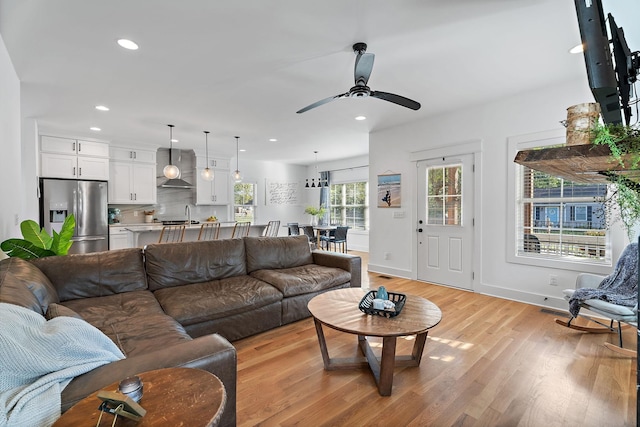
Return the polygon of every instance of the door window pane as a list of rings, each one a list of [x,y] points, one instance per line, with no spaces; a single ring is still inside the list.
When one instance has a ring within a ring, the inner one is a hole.
[[[462,165],[442,167],[432,167],[427,170],[427,223],[431,225],[437,225],[462,226]]]

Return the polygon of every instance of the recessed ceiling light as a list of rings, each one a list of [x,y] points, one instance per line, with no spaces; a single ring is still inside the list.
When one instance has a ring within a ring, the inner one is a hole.
[[[130,40],[126,39],[120,39],[116,41],[120,46],[126,49],[131,50],[137,50],[139,47],[136,43]]]
[[[359,121],[366,120],[366,117],[364,116],[357,116],[356,115],[355,120]]]
[[[97,127],[90,127],[91,132],[92,131],[96,131],[97,132],[101,131],[101,128]]]
[[[102,111],[108,111],[111,110],[107,107],[103,105],[97,105],[96,104],[95,109]]]
[[[240,152],[246,152],[246,149],[239,149]]]
[[[584,50],[584,48],[582,44],[580,44],[570,49],[569,52],[573,54],[582,53]]]
[[[275,138],[272,138],[268,140],[271,142],[275,142],[279,141]]]
[[[170,142],[175,143],[179,142],[179,140],[177,139],[171,139]]]

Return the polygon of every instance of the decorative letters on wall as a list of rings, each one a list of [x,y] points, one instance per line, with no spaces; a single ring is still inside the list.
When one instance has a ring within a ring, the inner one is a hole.
[[[265,205],[300,205],[298,191],[299,187],[299,183],[295,182],[281,182],[266,180],[266,187]]]

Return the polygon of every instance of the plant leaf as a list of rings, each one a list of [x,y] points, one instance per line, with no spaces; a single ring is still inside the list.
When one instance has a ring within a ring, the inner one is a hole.
[[[54,229],[52,239],[51,250],[57,255],[66,255],[68,252],[73,242],[71,240],[73,236],[75,228],[75,218],[72,214],[66,217],[62,227],[60,233],[57,233]]]
[[[44,230],[40,228],[39,224],[32,220],[25,220],[20,224],[20,228],[23,236],[26,241],[30,242],[34,245],[41,248],[46,249],[50,248],[51,242],[51,237]]]
[[[35,245],[33,243],[23,239],[8,239],[0,244],[0,248],[10,257],[16,257],[24,259],[29,259],[45,257],[55,255],[55,253],[47,249],[42,248]]]

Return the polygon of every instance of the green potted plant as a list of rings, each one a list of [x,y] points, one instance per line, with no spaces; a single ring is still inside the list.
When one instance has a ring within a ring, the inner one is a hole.
[[[24,239],[15,238],[7,239],[0,244],[0,248],[10,257],[16,257],[24,259],[28,259],[67,254],[72,244],[71,239],[73,235],[75,226],[75,219],[72,214],[66,217],[59,234],[53,229],[53,236],[49,235],[44,228],[40,229],[39,224],[32,220],[25,220],[19,225]]]
[[[319,207],[311,206],[307,206],[305,209],[305,213],[306,213],[312,216],[311,226],[312,225],[314,226],[318,224],[318,221],[320,217],[324,216],[324,215],[326,211],[325,207],[321,206]]]
[[[634,232],[636,227],[640,222],[640,184],[625,174],[611,171],[606,174],[608,180],[615,186],[612,192],[603,200],[608,225],[619,219],[625,228],[630,241],[634,240]],[[597,123],[594,127],[594,145],[606,145],[611,153],[612,160],[619,163],[626,170],[638,169],[640,162],[640,129],[617,124],[605,124]]]

